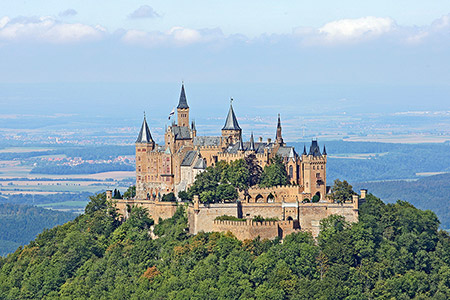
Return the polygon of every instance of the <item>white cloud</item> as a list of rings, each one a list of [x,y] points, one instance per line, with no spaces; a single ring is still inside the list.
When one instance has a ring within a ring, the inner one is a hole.
[[[318,33],[327,41],[331,42],[354,41],[358,41],[362,39],[368,39],[376,37],[392,31],[396,27],[395,23],[392,19],[369,16],[356,19],[344,19],[328,23],[318,29]]]
[[[210,29],[196,30],[177,26],[172,28],[165,32],[161,32],[157,31],[149,32],[137,30],[129,30],[123,35],[122,40],[123,41],[130,44],[135,44],[152,47],[168,45],[185,46],[197,43],[204,43],[221,40],[225,38],[221,30],[219,29]]]
[[[7,17],[3,17],[0,21],[0,40],[13,42],[22,41],[34,41],[56,43],[68,43],[101,39],[107,31],[101,26],[94,26],[96,27],[78,23],[71,24],[58,22],[58,21],[51,17],[33,17],[29,18],[23,17],[19,17],[14,19],[10,19]]]
[[[151,7],[147,5],[142,5],[128,16],[130,19],[147,18],[153,18],[160,17],[160,15]]]
[[[79,13],[76,10],[72,9],[69,9],[65,10],[59,13],[59,16],[62,17],[68,17],[77,15]]]

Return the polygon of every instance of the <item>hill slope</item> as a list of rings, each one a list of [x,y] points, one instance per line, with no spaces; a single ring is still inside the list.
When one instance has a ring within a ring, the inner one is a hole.
[[[411,203],[421,209],[430,209],[434,211],[442,222],[442,228],[446,229],[450,229],[450,174],[442,174],[422,178],[416,181],[406,181],[402,180],[396,181],[386,181],[374,182],[358,183],[354,185],[355,189],[366,188],[371,192],[379,196],[384,202],[393,203],[400,199]]]
[[[62,224],[75,218],[75,214],[48,210],[34,206],[5,203],[0,203],[0,257],[12,252],[20,246],[28,243],[33,239],[45,228],[50,228]]]
[[[229,234],[212,233],[190,236],[185,232],[186,218],[181,207],[175,216],[156,225],[154,233],[161,238],[152,241],[147,230],[153,222],[142,208],[133,208],[129,219],[122,223],[118,222],[114,211],[107,206],[104,194],[92,198],[86,209],[86,213],[65,224],[43,232],[33,242],[0,261],[0,299],[242,299],[423,299],[427,298],[446,299],[450,298],[450,238],[447,233],[438,231],[439,222],[432,211],[420,211],[404,201],[387,205],[370,195],[361,209],[360,223],[349,225],[339,215],[323,220],[321,234],[316,244],[309,233],[299,233],[288,236],[283,242],[254,240],[241,242]]]

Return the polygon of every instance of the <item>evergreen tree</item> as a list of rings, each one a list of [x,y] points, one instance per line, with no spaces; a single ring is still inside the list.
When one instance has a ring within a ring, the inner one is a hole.
[[[288,176],[286,169],[281,157],[278,155],[271,159],[271,163],[263,168],[264,170],[261,176],[260,187],[270,187],[280,185],[285,185],[289,183]]]

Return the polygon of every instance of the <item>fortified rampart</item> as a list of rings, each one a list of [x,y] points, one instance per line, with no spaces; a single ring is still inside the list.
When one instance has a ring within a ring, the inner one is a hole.
[[[216,231],[225,232],[230,231],[240,239],[252,239],[258,237],[272,239],[278,237],[282,238],[288,234],[299,230],[311,232],[314,237],[318,236],[320,229],[320,221],[332,215],[341,215],[350,223],[358,221],[359,207],[365,200],[367,190],[361,190],[361,197],[354,195],[350,203],[332,203],[328,202],[306,203],[297,201],[293,202],[247,202],[239,201],[231,203],[217,203],[205,204],[199,203],[198,196],[194,197],[194,201],[187,206],[187,214],[190,234],[196,234],[201,231],[206,232],[212,232]],[[120,199],[115,201],[120,214],[124,217],[128,217],[128,207],[135,205],[147,208],[151,217],[157,222],[161,219],[171,218],[174,214],[179,203],[174,202],[164,202],[152,200],[132,200]],[[244,221],[220,221],[216,219],[224,215],[247,220]],[[265,218],[276,219],[276,221],[255,222],[251,220],[258,216]],[[107,197],[111,202],[111,192],[108,190]]]
[[[272,239],[276,237],[284,238],[285,236],[289,234],[300,230],[299,226],[297,221],[268,221],[258,222],[249,220],[243,221],[230,221],[214,220],[213,224],[212,231],[219,232],[230,232],[234,235],[240,240],[253,239],[258,236],[262,239]]]

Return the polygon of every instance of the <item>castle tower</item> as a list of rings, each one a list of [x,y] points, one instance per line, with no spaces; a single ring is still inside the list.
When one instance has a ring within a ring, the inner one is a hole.
[[[306,146],[304,149],[302,156],[301,168],[302,168],[302,183],[304,187],[305,192],[310,194],[311,198],[315,195],[319,196],[321,200],[325,199],[326,193],[326,165],[327,159],[326,150],[324,147],[324,153],[321,153],[317,140],[313,140],[310,147],[308,155],[306,152]]]
[[[233,109],[232,104],[233,99],[231,99],[230,103],[230,107],[226,120],[224,127],[222,129],[222,137],[230,143],[234,144],[240,141],[241,137],[242,130],[239,126],[238,122]]]
[[[136,155],[136,196],[140,199],[146,199],[146,182],[148,178],[148,161],[147,157],[148,153],[155,149],[155,143],[152,138],[150,130],[146,121],[145,113],[144,115],[144,119],[137,139],[135,143]]]
[[[178,124],[176,125],[180,126],[189,127],[189,107],[187,103],[184,86],[184,82],[182,85],[179,101],[179,103],[177,107],[177,116]]]
[[[254,140],[253,133],[252,131],[250,139],[250,143],[249,150],[254,152],[255,150],[255,145]]]
[[[280,114],[278,114],[278,119],[276,135],[276,143],[280,145],[281,146],[285,146],[282,136],[282,131],[280,118]]]

